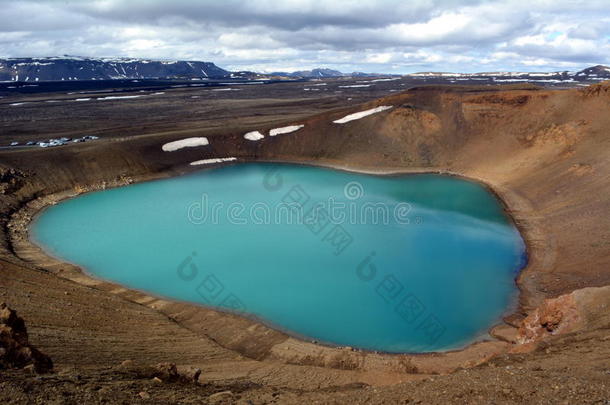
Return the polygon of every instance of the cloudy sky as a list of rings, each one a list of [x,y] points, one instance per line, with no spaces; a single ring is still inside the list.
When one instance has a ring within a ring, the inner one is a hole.
[[[259,71],[294,70],[317,67],[330,67],[346,72],[356,71],[402,73],[433,70],[470,72],[498,70],[536,71],[578,69],[594,64],[610,64],[610,0],[502,0],[494,1],[438,0],[179,0],[0,0],[0,57],[45,56],[65,55],[200,60],[211,61],[224,68],[236,70],[246,69]]]

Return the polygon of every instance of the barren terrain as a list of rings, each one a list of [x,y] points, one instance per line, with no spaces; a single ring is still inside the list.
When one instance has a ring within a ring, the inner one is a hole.
[[[24,147],[0,150],[1,225],[0,298],[26,320],[31,342],[54,360],[57,373],[38,377],[21,370],[0,372],[0,402],[38,403],[148,401],[288,403],[292,402],[463,403],[607,403],[610,398],[610,222],[607,215],[610,208],[610,85],[603,84],[572,90],[550,90],[531,86],[419,87],[402,92],[362,91],[347,88],[314,96],[303,91],[304,83],[280,83],[215,93],[208,89],[173,89],[155,97],[111,101],[46,103],[43,99],[69,98],[66,94],[23,95],[0,99],[1,142],[90,134],[100,135],[100,140],[51,148]],[[496,338],[458,352],[429,355],[387,355],[326,347],[298,340],[244,319],[188,304],[168,302],[88,277],[77,268],[48,257],[27,239],[27,223],[43,206],[81,192],[189,172],[193,160],[231,156],[243,161],[295,162],[377,173],[435,172],[453,173],[485,183],[502,199],[528,244],[529,264],[519,277],[520,308],[492,332]],[[200,383],[157,382],[137,367],[120,366],[126,359],[145,366],[168,362],[201,368]],[[303,123],[303,130],[254,142],[242,138],[245,132]],[[168,152],[160,150],[164,143],[192,136],[207,136],[211,145]],[[393,105],[392,109],[343,125],[331,123],[347,114],[383,105]]]

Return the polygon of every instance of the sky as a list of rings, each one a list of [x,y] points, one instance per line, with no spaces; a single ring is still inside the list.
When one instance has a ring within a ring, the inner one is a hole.
[[[252,70],[262,72],[291,71],[323,67],[349,72],[408,73],[426,71],[446,71],[461,72],[577,70],[596,64],[610,64],[610,0],[503,0],[493,1],[471,0],[213,0],[0,0],[0,57],[33,57],[70,55],[100,57],[127,57],[172,60],[190,60],[209,61],[229,70]]]

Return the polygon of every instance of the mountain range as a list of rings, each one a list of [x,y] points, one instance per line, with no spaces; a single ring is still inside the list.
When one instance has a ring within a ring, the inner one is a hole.
[[[317,68],[310,70],[306,70],[291,72],[273,72],[268,75],[275,76],[279,76],[295,78],[326,78],[343,77],[347,76],[352,77],[370,77],[387,76],[387,74],[373,73],[356,72],[348,73],[343,73],[337,70],[330,69],[326,68]]]
[[[331,69],[321,68],[291,72],[274,72],[266,74],[246,71],[233,72],[220,68],[211,62],[191,61],[165,61],[145,59],[119,58],[94,58],[67,56],[60,57],[32,58],[10,58],[0,59],[0,81],[8,82],[13,81],[27,82],[50,81],[136,79],[180,79],[203,80],[234,79],[303,78],[307,79],[320,78],[397,76],[384,74],[358,72],[346,73]],[[493,72],[471,73],[425,72],[409,74],[403,76],[417,78],[444,78],[452,81],[492,79],[497,82],[535,81],[542,82],[583,82],[610,79],[610,67],[598,65],[574,72],[567,71],[547,72]]]
[[[210,62],[186,61],[160,61],[144,59],[136,59],[120,58],[116,59],[104,58],[65,57],[35,58],[20,58],[0,59],[0,81],[24,81],[28,82],[45,81],[78,80],[144,79],[165,78],[197,78],[222,79],[231,77],[231,73]]]

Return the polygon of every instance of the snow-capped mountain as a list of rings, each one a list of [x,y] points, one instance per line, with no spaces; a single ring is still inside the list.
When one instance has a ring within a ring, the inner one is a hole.
[[[83,80],[142,79],[229,79],[254,80],[279,78],[304,79],[354,78],[361,77],[400,76],[358,72],[346,73],[326,68],[320,68],[291,72],[277,72],[266,74],[247,71],[231,72],[223,69],[210,62],[190,61],[168,61],[144,59],[116,58],[96,58],[64,56],[62,57],[32,58],[16,58],[0,59],[0,82],[74,81]],[[481,81],[496,83],[526,82],[558,84],[583,82],[587,83],[610,79],[610,67],[598,65],[575,72],[564,71],[548,72],[492,72],[470,73],[424,72],[403,75],[408,79],[455,83]]]
[[[466,81],[482,81],[502,83],[521,82],[556,83],[585,82],[605,80],[610,79],[610,68],[602,65],[599,65],[576,72],[565,71],[545,72],[491,72],[469,73],[433,72],[423,72],[404,75],[403,77],[415,79],[419,78],[426,79],[434,79],[451,82]],[[361,77],[398,76],[394,75],[361,72],[343,73],[336,70],[320,68],[315,69],[291,72],[275,72],[268,74],[271,76],[312,79],[318,78]]]
[[[420,78],[439,78],[457,81],[486,80],[500,83],[519,82],[547,82],[551,83],[570,82],[582,82],[606,80],[610,79],[610,68],[602,65],[598,65],[575,72],[566,71],[546,72],[492,72],[470,73],[430,72],[423,72],[406,75],[407,77]]]
[[[580,71],[575,74],[576,77],[586,77],[590,78],[594,77],[599,78],[610,78],[610,67],[605,66],[601,65],[591,67],[587,68]]]
[[[121,58],[115,59],[103,58],[65,57],[33,58],[18,58],[0,59],[0,81],[23,81],[27,82],[46,81],[77,80],[141,79],[159,78],[216,79],[230,78],[230,72],[220,68],[210,62],[186,61],[160,61],[154,60]]]

